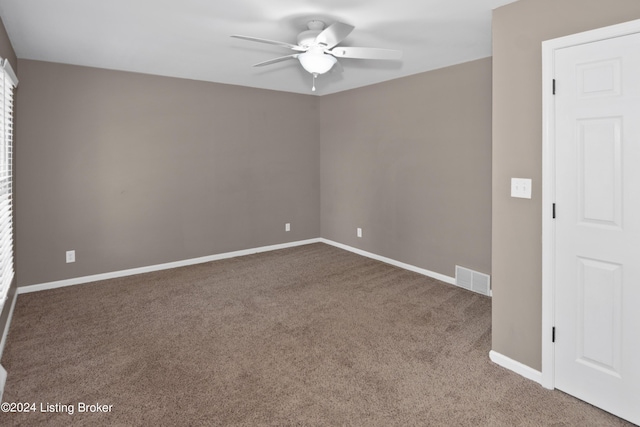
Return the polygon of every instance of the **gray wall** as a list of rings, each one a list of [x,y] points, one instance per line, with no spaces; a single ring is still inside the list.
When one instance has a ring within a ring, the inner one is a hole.
[[[535,369],[541,370],[541,276],[541,254],[542,212],[541,199],[542,155],[541,41],[640,18],[640,3],[636,0],[522,0],[495,10],[493,16],[493,158],[492,270],[493,274],[492,327],[492,349]],[[528,177],[533,179],[533,196],[531,200],[509,198],[510,177]]]
[[[17,64],[17,59],[14,51],[5,29],[3,22],[0,19],[0,57],[4,58],[8,58],[10,63],[16,74],[18,73]],[[7,299],[0,313],[0,338],[5,329],[8,319],[11,303],[15,295],[16,289],[16,280],[15,278],[10,288]],[[14,146],[17,145],[17,134],[14,138]]]
[[[475,61],[341,93],[325,96],[320,99],[321,157],[321,224],[323,237],[445,275],[454,277],[456,264],[491,274],[491,58]],[[356,227],[363,228],[363,238],[356,238]]]
[[[453,277],[455,263],[490,273],[490,226],[491,62],[488,58],[331,96],[316,97],[20,59],[21,76],[18,169],[18,285],[24,286],[320,236]],[[77,263],[65,264],[65,250],[76,249]],[[364,228],[364,239],[354,239],[356,226]],[[292,222],[292,232],[284,233],[284,222]]]
[[[26,60],[20,60],[20,89],[18,98],[17,201],[17,285],[23,286],[210,255],[225,252],[318,237],[320,233],[319,139],[316,97],[210,83]],[[65,250],[76,250],[76,263],[65,264]],[[285,234],[285,222],[292,223],[292,231]]]

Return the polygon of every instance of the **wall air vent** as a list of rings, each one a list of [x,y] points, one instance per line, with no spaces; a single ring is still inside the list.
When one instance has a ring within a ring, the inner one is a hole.
[[[489,296],[491,296],[490,276],[486,274],[477,272],[467,268],[456,266],[455,273],[455,282],[457,286],[482,294]]]

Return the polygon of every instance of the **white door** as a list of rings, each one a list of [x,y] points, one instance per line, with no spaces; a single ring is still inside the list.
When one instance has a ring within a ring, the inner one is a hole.
[[[555,56],[556,105],[555,144],[556,211],[555,270],[555,387],[632,422],[640,424],[640,33],[556,50]]]

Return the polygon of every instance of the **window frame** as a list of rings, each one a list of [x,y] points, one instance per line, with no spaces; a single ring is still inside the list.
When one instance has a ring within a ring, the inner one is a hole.
[[[14,229],[13,212],[14,178],[14,96],[18,81],[17,77],[11,66],[9,59],[0,59],[1,68],[0,75],[0,313],[4,307],[10,287],[15,276],[14,267]]]

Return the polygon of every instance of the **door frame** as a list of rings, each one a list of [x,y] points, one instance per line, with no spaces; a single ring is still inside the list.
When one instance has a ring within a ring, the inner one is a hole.
[[[555,73],[555,51],[561,49],[570,47],[633,34],[640,33],[640,19],[624,23],[545,41],[542,44],[542,102],[543,112],[542,123],[543,127],[542,144],[542,368],[541,385],[546,388],[551,389],[555,388],[554,346],[552,342],[552,331],[555,321],[554,315],[555,307],[555,223],[552,216],[556,185],[555,174],[555,109],[554,96],[552,92]]]

